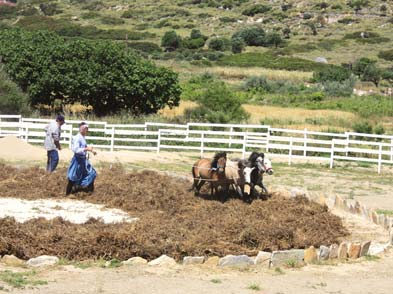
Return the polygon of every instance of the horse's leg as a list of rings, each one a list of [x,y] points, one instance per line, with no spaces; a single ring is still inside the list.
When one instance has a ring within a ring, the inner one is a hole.
[[[196,194],[198,195],[202,186],[204,185],[206,181],[200,178],[199,181],[199,182],[196,187]]]

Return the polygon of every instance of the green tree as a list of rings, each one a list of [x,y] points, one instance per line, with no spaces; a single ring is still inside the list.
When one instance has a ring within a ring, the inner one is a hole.
[[[274,32],[266,35],[265,40],[266,45],[270,46],[274,46],[276,48],[283,43],[283,41],[281,37],[278,33]]]
[[[283,34],[285,39],[289,39],[290,37],[290,35],[291,31],[289,27],[284,27],[286,28],[283,28],[282,32]]]
[[[169,31],[165,33],[161,40],[161,46],[166,48],[168,50],[175,50],[181,47],[182,41],[181,37],[174,31]]]
[[[28,114],[29,110],[29,103],[27,95],[21,91],[15,83],[11,81],[5,72],[0,67],[0,114]]]
[[[209,48],[209,49],[217,51],[224,51],[225,49],[226,42],[225,42],[224,38],[212,38],[209,42],[208,46]]]
[[[242,30],[235,33],[232,37],[233,38],[240,38],[249,46],[265,46],[265,40],[266,34],[262,27],[256,26],[250,26],[252,27],[247,27]]]
[[[364,81],[370,81],[374,83],[377,88],[378,86],[382,76],[382,71],[374,64],[370,64],[372,65],[369,65],[365,68],[361,78]]]
[[[85,105],[91,105],[96,115],[104,115],[123,111],[128,111],[134,114],[145,114],[154,113],[167,105],[174,106],[178,104],[180,95],[180,89],[177,74],[167,69],[155,65],[142,59],[129,51],[122,45],[106,41],[95,41],[74,40],[66,41],[53,33],[45,32],[30,33],[19,30],[2,30],[0,34],[0,56],[5,64],[5,69],[11,78],[24,90],[29,94],[32,106],[36,106],[40,104],[53,105],[58,99],[64,104],[78,102]]]
[[[232,38],[231,45],[231,49],[232,53],[236,54],[241,53],[244,49],[246,44],[245,43],[242,38]]]

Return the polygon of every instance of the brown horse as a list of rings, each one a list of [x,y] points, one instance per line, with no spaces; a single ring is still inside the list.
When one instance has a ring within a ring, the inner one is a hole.
[[[203,158],[199,160],[193,165],[192,170],[193,180],[193,185],[191,189],[194,190],[196,195],[198,195],[201,188],[205,182],[209,181],[211,186],[211,195],[213,195],[213,191],[215,194],[219,185],[225,183],[225,176],[226,156],[226,152],[217,152],[212,160]]]

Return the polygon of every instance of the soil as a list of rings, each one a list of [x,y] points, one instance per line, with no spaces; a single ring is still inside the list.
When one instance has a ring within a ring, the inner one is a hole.
[[[256,255],[259,249],[268,251],[295,248],[303,248],[313,245],[317,247],[338,242],[349,233],[343,226],[340,218],[329,213],[327,207],[310,201],[305,198],[288,199],[275,192],[266,200],[255,200],[250,203],[239,199],[232,199],[222,202],[213,199],[197,197],[189,190],[190,182],[151,171],[134,172],[128,173],[119,166],[100,170],[96,183],[96,189],[93,194],[81,193],[73,196],[91,203],[103,204],[110,208],[118,208],[141,220],[134,223],[108,224],[93,219],[82,225],[73,224],[60,218],[52,220],[37,219],[18,224],[13,218],[0,218],[0,255],[9,254],[25,259],[44,254],[57,256],[75,260],[102,258],[108,259],[115,258],[123,260],[133,256],[140,256],[148,259],[152,259],[164,254],[180,259],[187,255],[212,255],[241,254]],[[13,197],[26,199],[59,198],[64,197],[66,169],[60,169],[50,175],[40,168],[30,168],[20,169],[0,164],[0,185],[1,197]]]

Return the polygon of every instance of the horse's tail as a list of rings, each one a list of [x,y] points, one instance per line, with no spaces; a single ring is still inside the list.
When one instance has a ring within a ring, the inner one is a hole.
[[[197,163],[196,163],[192,166],[191,173],[192,171],[193,180],[192,178],[193,184],[190,190],[192,190],[196,188],[197,178],[196,170],[197,166]]]

